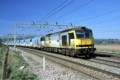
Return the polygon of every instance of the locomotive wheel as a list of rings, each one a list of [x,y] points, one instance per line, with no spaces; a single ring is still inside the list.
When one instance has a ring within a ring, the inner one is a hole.
[[[74,57],[75,56],[75,52],[76,51],[72,50],[70,52],[70,57]]]
[[[91,58],[91,56],[88,52],[88,54],[85,54],[86,59],[87,58]]]
[[[66,50],[66,56],[69,56],[69,50]]]
[[[51,52],[51,48],[49,48],[49,52]]]
[[[66,53],[64,49],[62,51],[63,56],[64,55],[66,54]]]

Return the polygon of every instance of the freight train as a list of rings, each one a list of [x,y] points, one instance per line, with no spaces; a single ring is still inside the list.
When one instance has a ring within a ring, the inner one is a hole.
[[[54,33],[48,34],[44,36],[40,37],[36,37],[29,39],[24,40],[20,40],[16,41],[16,45],[19,46],[34,48],[38,48],[38,49],[50,52],[54,52],[63,54],[69,56],[73,57],[79,55],[84,55],[86,57],[90,57],[91,55],[92,54],[93,54],[96,49],[94,46],[94,39],[92,30],[86,27],[76,27],[78,28],[73,28],[69,29]],[[9,45],[14,45],[13,41],[12,43],[9,43]]]

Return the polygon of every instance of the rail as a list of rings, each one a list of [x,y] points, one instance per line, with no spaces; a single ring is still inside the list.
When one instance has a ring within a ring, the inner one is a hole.
[[[101,72],[109,76],[114,76],[112,77],[120,78],[120,75],[118,74],[117,74],[103,70],[90,66],[86,65],[73,61],[66,59],[65,59],[58,57],[48,54],[44,54],[46,53],[42,51],[32,50],[34,49],[29,49],[30,52],[36,52],[36,53],[36,55],[40,55],[41,54],[37,54],[37,53],[41,52],[40,53],[44,55],[50,56],[46,58],[48,58],[51,60],[53,58],[49,58],[52,57],[60,60],[62,60],[66,62],[71,63],[75,65],[84,67],[90,69],[95,70],[93,71]],[[91,76],[88,74],[87,74],[87,75]],[[59,62],[61,65],[60,61]],[[54,62],[55,62],[56,61],[54,61]],[[65,64],[64,63],[64,65],[65,65]],[[66,64],[66,66],[67,66],[67,65]],[[93,75],[93,77],[94,77],[94,76]],[[53,61],[53,60],[52,60],[52,61]]]

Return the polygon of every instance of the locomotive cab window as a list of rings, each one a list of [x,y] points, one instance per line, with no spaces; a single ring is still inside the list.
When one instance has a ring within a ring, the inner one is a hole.
[[[85,38],[92,38],[92,33],[90,32],[85,32]]]
[[[74,39],[74,33],[69,33],[69,39]]]
[[[92,32],[76,32],[77,39],[78,38],[92,38]]]
[[[70,42],[71,39],[74,39],[74,33],[69,33],[69,47],[71,45]]]
[[[80,32],[76,32],[77,39],[78,38],[84,38],[84,33]]]

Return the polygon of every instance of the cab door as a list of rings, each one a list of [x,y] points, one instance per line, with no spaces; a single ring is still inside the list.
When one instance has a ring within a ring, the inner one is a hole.
[[[68,33],[69,37],[69,48],[75,48],[75,37],[74,32],[70,32]]]
[[[60,34],[60,47],[63,48],[69,48],[68,36],[68,32],[64,32]]]

